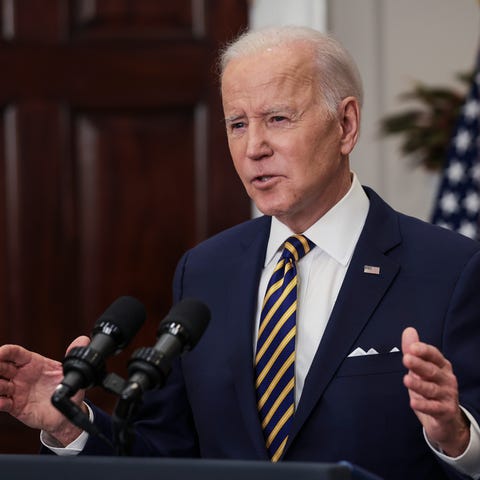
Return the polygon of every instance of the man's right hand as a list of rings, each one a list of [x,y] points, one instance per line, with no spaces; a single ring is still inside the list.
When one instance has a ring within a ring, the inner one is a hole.
[[[5,411],[29,427],[43,430],[62,445],[66,446],[78,437],[82,431],[67,420],[51,403],[51,397],[56,387],[63,380],[63,371],[61,363],[25,349],[17,345],[2,345],[0,349],[0,411]],[[87,337],[81,336],[74,340],[67,351],[74,347],[87,346],[91,340]],[[71,399],[78,405],[83,405],[84,392],[80,391]]]

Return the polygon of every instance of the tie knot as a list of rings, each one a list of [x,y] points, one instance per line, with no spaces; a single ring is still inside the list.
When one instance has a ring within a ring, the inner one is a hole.
[[[303,257],[312,249],[316,246],[316,245],[303,235],[295,235],[290,237],[286,240],[284,245],[284,249],[282,253],[282,257],[288,260],[293,260],[297,262]]]

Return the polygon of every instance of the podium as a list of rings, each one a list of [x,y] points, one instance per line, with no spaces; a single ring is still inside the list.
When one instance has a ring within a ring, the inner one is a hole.
[[[267,462],[230,460],[184,459],[168,459],[137,457],[113,457],[91,456],[62,457],[51,455],[0,455],[0,476],[2,480],[38,480],[42,479],[55,480],[251,480],[380,480],[382,479],[345,462],[337,463],[319,463],[281,462],[274,464]]]

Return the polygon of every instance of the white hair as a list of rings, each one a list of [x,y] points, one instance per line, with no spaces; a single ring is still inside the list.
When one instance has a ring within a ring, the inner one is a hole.
[[[242,34],[224,47],[220,53],[219,62],[220,78],[221,78],[229,62],[235,59],[256,54],[273,47],[298,43],[310,45],[313,49],[317,71],[319,90],[325,101],[328,109],[335,114],[341,101],[348,96],[352,96],[356,98],[360,106],[363,104],[363,92],[362,81],[356,64],[348,51],[332,36],[307,27],[299,26],[281,26],[279,27],[271,27],[255,31],[248,31]]]

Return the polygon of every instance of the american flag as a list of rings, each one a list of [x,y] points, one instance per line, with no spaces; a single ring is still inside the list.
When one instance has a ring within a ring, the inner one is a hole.
[[[463,106],[448,150],[448,154],[441,181],[432,217],[432,223],[436,224],[455,231],[473,239],[480,240],[480,160],[479,156],[480,152],[480,69],[478,65],[467,97]]]

